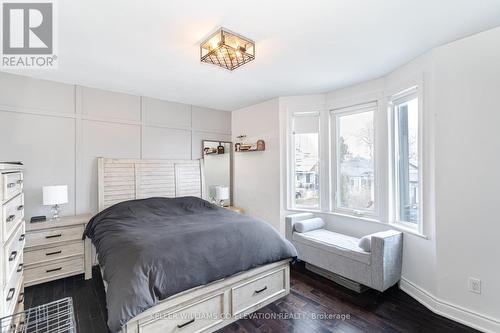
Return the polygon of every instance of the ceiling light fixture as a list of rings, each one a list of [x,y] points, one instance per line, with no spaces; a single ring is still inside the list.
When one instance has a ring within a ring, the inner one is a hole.
[[[255,59],[255,43],[251,40],[242,36],[229,31],[223,28],[220,28],[200,45],[200,61],[216,65],[222,67],[231,71]]]

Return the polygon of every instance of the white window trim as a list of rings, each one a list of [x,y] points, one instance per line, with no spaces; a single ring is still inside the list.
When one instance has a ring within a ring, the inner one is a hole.
[[[364,218],[376,220],[380,220],[380,209],[381,205],[380,196],[380,183],[378,165],[378,141],[377,137],[378,129],[376,128],[378,111],[378,101],[370,101],[349,106],[330,110],[330,129],[329,142],[331,146],[330,155],[330,168],[331,172],[330,183],[330,208],[331,212],[360,218]],[[337,140],[338,126],[338,120],[339,116],[343,116],[365,112],[369,110],[373,110],[374,146],[373,154],[374,176],[374,194],[375,208],[373,211],[345,208],[337,206],[338,185],[337,180],[339,175],[338,164]]]
[[[413,230],[418,234],[423,235],[424,200],[423,165],[423,129],[424,125],[423,110],[423,101],[420,86],[413,86],[389,97],[388,105],[389,129],[389,188],[389,224],[409,230]],[[418,170],[419,184],[419,220],[417,224],[401,221],[397,218],[398,214],[397,199],[398,192],[397,185],[397,169],[394,162],[396,145],[395,140],[396,131],[395,126],[395,105],[406,102],[414,98],[418,98],[418,152],[419,166]]]
[[[289,144],[288,149],[288,166],[287,170],[289,171],[288,177],[287,196],[287,210],[307,211],[318,212],[322,211],[322,203],[323,199],[322,190],[323,186],[322,181],[322,142],[321,115],[319,111],[297,111],[288,113],[287,135]],[[318,116],[318,158],[319,196],[318,208],[303,207],[297,206],[296,207],[294,198],[295,194],[295,138],[293,128],[294,130],[294,118],[302,116]]]

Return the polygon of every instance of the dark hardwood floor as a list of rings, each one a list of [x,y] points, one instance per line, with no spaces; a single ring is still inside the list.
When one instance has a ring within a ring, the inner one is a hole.
[[[292,267],[291,291],[290,295],[265,307],[248,319],[242,319],[224,328],[220,332],[338,332],[346,333],[370,332],[438,332],[442,333],[479,332],[437,315],[430,311],[395,286],[382,294],[372,290],[360,294],[350,291],[306,270],[300,263]],[[78,329],[78,333],[99,332],[108,332],[106,321],[107,316],[104,289],[99,270],[94,268],[92,280],[85,281],[81,275],[26,288],[25,307],[27,308],[69,296],[73,298]]]

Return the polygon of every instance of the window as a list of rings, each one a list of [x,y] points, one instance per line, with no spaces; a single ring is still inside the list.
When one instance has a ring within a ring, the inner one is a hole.
[[[392,157],[393,180],[394,220],[414,227],[418,226],[420,219],[420,203],[421,181],[420,172],[419,168],[421,164],[419,149],[419,103],[416,88],[392,99],[392,125],[393,129],[392,142]]]
[[[375,215],[376,207],[375,192],[375,154],[374,117],[377,106],[375,102],[356,106],[334,110],[332,119],[334,123],[332,127],[335,131],[332,145],[335,149],[333,164],[335,170],[334,185],[334,210],[341,210],[360,215]]]
[[[293,170],[292,175],[293,179],[292,184],[293,187],[291,195],[292,206],[295,208],[316,209],[320,208],[319,147],[319,113],[301,113],[299,114],[294,114],[292,118],[292,146],[293,154],[292,163]]]

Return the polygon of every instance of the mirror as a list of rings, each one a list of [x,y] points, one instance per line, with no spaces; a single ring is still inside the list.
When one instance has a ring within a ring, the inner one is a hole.
[[[205,182],[205,191],[207,200],[221,206],[230,206],[232,197],[232,179],[231,168],[232,144],[231,142],[203,140],[202,145],[203,149],[202,154],[204,160]]]

